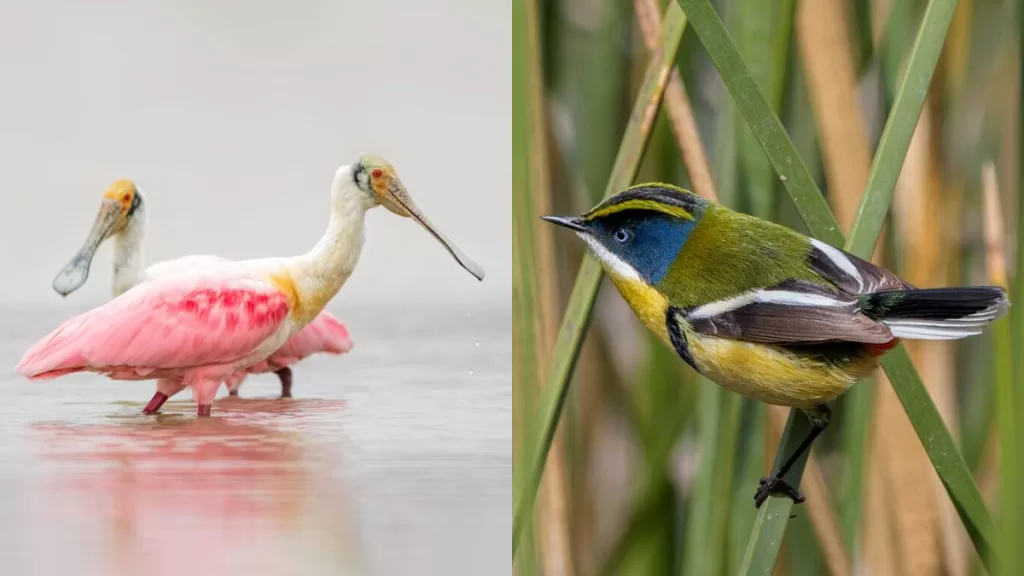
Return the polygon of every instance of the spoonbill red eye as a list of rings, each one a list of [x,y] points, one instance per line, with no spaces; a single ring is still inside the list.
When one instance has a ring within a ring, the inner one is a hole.
[[[382,170],[378,168],[379,169],[374,169],[371,174],[375,178],[380,178],[382,175]]]

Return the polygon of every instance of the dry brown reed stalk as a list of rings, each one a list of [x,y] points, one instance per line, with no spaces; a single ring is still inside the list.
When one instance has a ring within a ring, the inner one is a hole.
[[[787,576],[790,572],[787,562],[788,558],[786,554],[780,552],[777,560],[772,572],[772,576]],[[786,546],[784,542],[783,547],[783,551]]]
[[[986,160],[982,167],[982,195],[984,214],[984,232],[988,283],[1008,289],[1008,278],[1006,262],[1005,227],[1001,207],[1001,200],[997,175],[994,164],[991,160]],[[999,450],[997,429],[993,423],[986,432],[986,438],[978,473],[979,488],[986,500],[986,504],[991,507],[995,507],[999,484]]]
[[[935,491],[921,490],[922,483],[930,482],[934,474],[925,452],[891,387],[883,386],[878,397],[879,426],[886,431],[880,452],[889,477],[885,489],[891,494],[893,506],[889,508],[889,521],[893,522],[900,537],[898,543],[899,573],[937,575],[941,572],[940,530]],[[934,285],[934,269],[941,266],[939,250],[942,242],[932,236],[931,231],[942,229],[934,225],[939,215],[935,201],[932,160],[930,148],[932,138],[930,104],[926,101],[909,149],[898,183],[892,211],[900,234],[906,268],[903,275],[911,284],[922,286]],[[907,348],[919,369],[923,381],[934,399],[936,381],[944,377],[935,365],[923,363],[924,348],[917,342],[908,342]]]
[[[848,28],[844,4],[836,2],[799,2],[797,9],[797,35],[803,63],[807,76],[807,85],[812,108],[819,130],[823,161],[829,185],[829,199],[836,217],[844,231],[849,231],[868,177],[871,161],[871,151],[858,96],[855,66],[847,33]]]
[[[897,545],[899,539],[888,513],[890,507],[892,495],[887,489],[888,481],[884,459],[880,453],[884,448],[885,432],[873,424],[869,428],[869,437],[864,460],[866,464],[865,507],[862,525],[864,540],[863,546],[866,572],[872,575],[886,576],[900,574]],[[883,371],[878,371],[876,378],[878,392],[875,400],[884,393],[892,394],[891,385]],[[876,402],[876,419],[881,415],[877,410],[879,402]]]
[[[984,216],[984,230],[988,281],[994,285],[1008,288],[1008,278],[1006,262],[1005,230],[997,175],[994,164],[991,160],[985,160],[982,169],[982,185]]]
[[[591,331],[582,344],[578,362],[577,375],[578,381],[587,385],[576,387],[580,410],[579,428],[582,439],[580,451],[575,461],[580,468],[577,473],[578,481],[574,487],[578,493],[575,501],[573,531],[574,556],[578,572],[582,574],[598,574],[601,555],[595,550],[603,550],[600,538],[603,526],[608,524],[608,516],[612,508],[606,505],[603,495],[607,491],[606,478],[599,474],[592,474],[592,469],[601,459],[601,447],[606,445],[600,435],[608,433],[610,426],[605,414],[606,395],[601,366],[605,363],[601,353],[601,344],[595,332]]]
[[[871,31],[872,41],[875,51],[879,49],[885,30],[885,26],[888,20],[894,2],[899,0],[873,0],[870,12],[871,16]]]
[[[603,387],[598,385],[589,385],[576,387],[579,410],[578,426],[580,437],[574,464],[582,468],[576,470],[573,484],[572,537],[574,564],[580,574],[588,574],[596,572],[595,557],[589,551],[594,549],[595,528],[599,509],[596,505],[595,490],[591,483],[587,468],[597,444],[595,440],[598,430],[603,429],[603,408],[604,400]],[[593,338],[586,338],[581,348],[577,369],[579,381],[589,383],[600,376],[593,373],[595,364],[601,363]]]
[[[931,168],[929,174],[932,197],[931,202],[939,213],[941,232],[932,225],[931,234],[938,242],[939,257],[945,265],[945,276],[939,276],[941,269],[934,270],[932,279],[939,285],[950,285],[958,276],[961,259],[957,257],[963,229],[964,186],[962,182],[955,182],[943,192],[944,181],[941,127],[944,116],[938,103],[930,109],[933,126],[930,150]],[[957,5],[936,75],[938,80],[944,76],[944,82],[933,81],[932,92],[956,103],[964,99],[968,63],[970,59],[972,19],[975,12],[973,0],[960,0]],[[968,576],[971,558],[977,555],[954,506],[937,474],[933,474],[932,484],[936,494],[940,519],[940,545],[946,572],[949,576]],[[924,348],[923,361],[933,365],[939,377],[930,390],[946,425],[955,435],[959,429],[959,417],[956,380],[955,345],[951,342],[929,342]],[[992,82],[985,80],[986,89]],[[926,107],[922,115],[930,112]]]
[[[569,509],[567,505],[567,493],[568,479],[563,457],[563,434],[559,431],[553,440],[539,494],[536,518],[535,522],[545,574],[570,575],[575,574],[569,527]]]
[[[864,461],[866,472],[864,508],[860,529],[863,539],[863,549],[866,569],[869,574],[876,575],[899,574],[903,572],[900,557],[899,533],[890,512],[894,504],[894,494],[889,490],[890,478],[887,462],[888,445],[887,438],[897,430],[886,428],[890,425],[899,426],[899,422],[891,423],[893,410],[883,410],[899,406],[887,376],[880,369],[876,375],[873,415]],[[895,0],[873,0],[871,8],[873,45],[876,51],[880,48],[886,25]],[[909,425],[904,415],[902,425],[909,430]],[[907,174],[907,158],[902,173]]]
[[[694,187],[694,192],[707,199],[718,202],[718,196],[690,103],[678,70],[673,68],[663,99],[665,108],[674,134],[680,147],[686,168]],[[652,53],[657,47],[661,32],[661,18],[657,0],[634,0],[634,7],[647,50]]]
[[[928,259],[935,261],[935,265],[922,271],[919,285],[932,286],[950,285],[957,276],[960,259],[958,255],[963,227],[963,185],[955,183],[948,185],[943,169],[941,129],[943,118],[940,105],[927,105],[921,115],[929,115],[930,127],[926,189],[928,209],[935,219],[926,229],[926,238],[932,253]],[[959,416],[956,383],[956,351],[953,341],[922,342],[920,362],[928,368],[922,378],[932,377],[925,382],[946,425],[954,435],[959,435]],[[939,519],[939,548],[943,561],[945,573],[951,576],[966,576],[969,570],[969,560],[973,547],[954,505],[934,469],[931,474]],[[952,55],[956,50],[965,51],[970,46],[965,41],[949,48],[945,54]],[[934,82],[932,88],[932,93],[941,93],[946,83]],[[967,56],[959,56],[953,61],[961,63]],[[939,70],[949,69],[949,64]]]
[[[1018,149],[1021,144],[1018,139],[1018,127],[1020,123],[1020,67],[1015,58],[1003,58],[997,70],[997,76],[1005,81],[996,92],[998,100],[991,114],[1001,119],[1000,154],[999,190],[1003,193],[1011,193],[1016,189],[1021,168],[1018,164]],[[1006,247],[1005,257],[1011,262],[1016,261],[1016,250],[1020,249],[1017,242],[1011,242]],[[1015,218],[1011,218],[1007,232],[1013,237],[1022,237],[1014,226]],[[1013,206],[1004,201],[1005,206]],[[1002,201],[1010,198],[1001,198]]]
[[[568,493],[563,444],[563,434],[559,431],[553,440],[539,494],[539,505],[535,523],[539,541],[544,573],[559,576],[574,574],[570,536],[569,511],[566,502]],[[541,69],[537,6],[535,2],[527,2],[527,53],[533,60],[529,65],[529,94],[532,110],[530,132],[530,187],[534,209],[541,214],[550,213],[551,204],[544,90]],[[554,242],[551,228],[535,221],[533,225],[535,269],[548,272],[534,275],[536,287],[538,313],[534,315],[535,329],[536,383],[539,392],[546,380],[545,371],[558,329],[558,304],[556,268],[554,260]]]
[[[998,504],[999,482],[999,449],[998,434],[993,425],[993,431],[987,434],[976,476],[979,489],[988,507],[993,510]]]
[[[965,85],[966,75],[970,52],[972,17],[974,13],[974,0],[959,0],[948,32],[944,49],[945,80],[943,88],[950,94],[956,94],[962,92]]]
[[[573,458],[566,457],[565,462],[568,473],[564,483],[572,488],[568,495],[570,541],[573,567],[577,573],[590,574],[595,572],[594,555],[589,552],[594,549],[595,526],[597,522],[594,491],[587,469],[595,445],[596,431],[603,427],[604,387],[599,385],[588,385],[575,388],[579,418],[574,422],[576,434],[573,445],[562,439],[564,454],[572,454]],[[565,185],[571,192],[566,196],[558,197],[549,193],[550,214],[577,208],[576,196],[583,198],[587,197],[586,187],[580,174],[567,165],[564,152],[553,132],[550,121],[547,127],[547,155],[549,170],[549,182],[569,182]],[[602,356],[600,339],[595,339],[593,331],[582,345],[577,368],[578,379],[585,382],[596,382],[602,372],[599,368]],[[582,248],[573,242],[558,247],[566,261],[576,263],[583,254]],[[551,275],[558,286],[556,292],[562,296],[571,289],[571,280],[563,275]]]

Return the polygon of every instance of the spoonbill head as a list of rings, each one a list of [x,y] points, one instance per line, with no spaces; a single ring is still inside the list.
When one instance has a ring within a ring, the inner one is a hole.
[[[103,195],[100,207],[86,241],[65,267],[57,274],[52,285],[53,289],[62,296],[66,296],[80,288],[88,279],[91,263],[97,250],[105,240],[116,237],[120,237],[134,248],[141,244],[142,229],[145,225],[145,196],[132,180],[123,179],[116,181],[109,186]],[[115,270],[115,292],[120,293],[132,286],[118,286],[119,281]]]
[[[373,197],[375,201],[397,215],[413,219],[438,240],[463,268],[479,280],[483,280],[485,273],[483,268],[475,262],[437,229],[426,217],[413,201],[391,164],[379,156],[364,153],[354,167],[352,177],[359,188]]]

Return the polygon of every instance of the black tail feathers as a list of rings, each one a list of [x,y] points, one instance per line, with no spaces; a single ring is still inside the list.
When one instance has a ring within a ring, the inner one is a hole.
[[[1005,291],[1000,287],[981,286],[973,287],[938,288],[879,292],[860,296],[861,309],[868,316],[889,326],[894,336],[912,339],[956,339],[980,333],[981,327],[1005,314],[1009,304]]]

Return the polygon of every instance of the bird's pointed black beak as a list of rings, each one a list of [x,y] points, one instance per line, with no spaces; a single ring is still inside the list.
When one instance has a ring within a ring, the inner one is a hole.
[[[587,230],[583,224],[581,219],[577,217],[544,216],[540,216],[541,219],[554,224],[579,232],[586,232]]]

